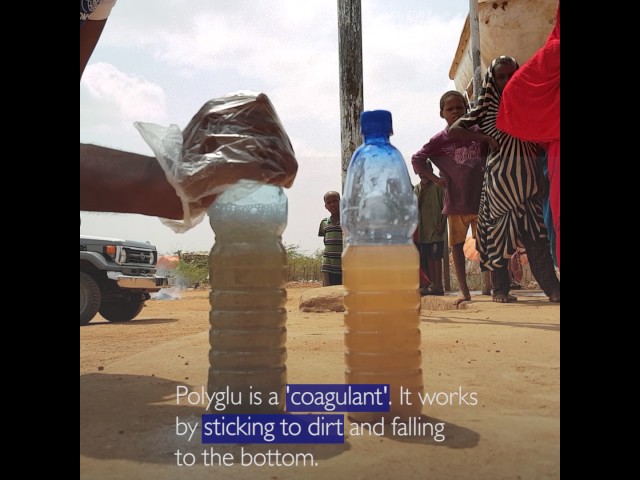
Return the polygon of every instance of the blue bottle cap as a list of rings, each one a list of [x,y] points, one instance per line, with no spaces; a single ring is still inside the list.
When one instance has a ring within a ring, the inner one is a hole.
[[[392,124],[392,116],[390,112],[385,110],[373,110],[371,111],[366,111],[362,112],[360,117],[361,133],[364,135],[376,134],[389,135],[393,135]]]

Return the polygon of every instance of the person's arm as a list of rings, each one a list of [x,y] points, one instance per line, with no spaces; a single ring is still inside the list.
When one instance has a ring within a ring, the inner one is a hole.
[[[433,182],[439,186],[444,188],[446,184],[445,180],[436,176],[428,165],[430,159],[441,153],[442,137],[442,132],[441,132],[430,139],[428,143],[423,146],[420,150],[413,155],[411,159],[414,172],[419,175],[424,173]]]
[[[175,219],[183,219],[182,204],[174,189],[167,180],[163,170],[155,158],[123,151],[87,144],[80,144],[80,210],[105,212],[132,213]],[[80,77],[81,77],[105,26],[107,19],[100,20],[86,20],[80,29]]]
[[[165,174],[157,160],[153,157],[87,144],[80,144],[80,210],[106,212],[133,213],[175,219],[183,219],[182,204],[173,187],[167,180]]]
[[[497,150],[499,146],[498,142],[492,137],[483,133],[479,130],[470,129],[476,123],[464,117],[457,119],[450,127],[448,131],[449,137],[456,140],[469,141],[487,142],[491,150]]]
[[[102,20],[86,20],[80,29],[80,78],[81,78],[84,70],[92,54],[105,26],[107,19]]]
[[[427,166],[430,157],[435,153],[436,149],[433,145],[438,142],[433,138],[426,144],[417,152],[411,157],[411,161],[414,172],[418,175],[425,173],[433,173]]]
[[[423,174],[430,180],[439,186],[445,188],[446,184],[445,180],[437,176],[433,172],[433,170],[427,167],[427,163],[429,162],[430,142],[422,147],[423,148],[413,155],[411,159],[414,172],[419,175]]]
[[[414,172],[419,175],[427,170],[426,164],[428,160],[428,155],[426,151],[429,144],[426,144],[417,152],[411,157],[411,161]]]
[[[318,236],[324,237],[325,235],[326,220],[324,218],[321,222],[319,227]]]
[[[435,184],[438,186],[442,188],[446,188],[446,183],[445,179],[437,176],[431,171],[427,169],[423,172],[424,177],[425,176]]]

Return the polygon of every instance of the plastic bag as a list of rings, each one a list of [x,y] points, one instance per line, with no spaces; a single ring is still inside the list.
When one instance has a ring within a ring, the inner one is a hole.
[[[268,97],[264,93],[238,92],[207,101],[191,120],[182,132],[176,124],[165,127],[149,123],[135,122],[136,127],[153,151],[168,179],[182,201],[184,216],[182,221],[160,219],[176,232],[185,232],[200,222],[216,195],[242,180],[246,180],[291,187],[296,176],[298,165],[291,143]]]

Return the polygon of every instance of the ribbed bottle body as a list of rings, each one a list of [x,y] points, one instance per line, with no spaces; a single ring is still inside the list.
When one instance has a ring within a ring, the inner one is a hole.
[[[414,245],[380,246],[348,246],[343,253],[343,280],[345,291],[345,379],[346,383],[390,384],[390,412],[356,412],[349,414],[352,419],[360,421],[373,421],[383,417],[399,416],[404,419],[419,415],[422,407],[417,394],[423,390],[420,324],[420,297],[418,291],[419,283],[416,268],[418,253]],[[400,387],[411,392],[410,400],[414,405],[402,405]]]
[[[286,198],[279,187],[264,186],[271,194],[245,197],[226,203],[215,204],[210,210],[211,223],[217,236],[210,254],[210,282],[211,286],[210,339],[208,390],[210,394],[220,391],[233,391],[232,398],[241,400],[240,404],[231,404],[221,413],[278,413],[284,410],[284,391],[287,379],[286,370],[286,294],[287,262],[286,251],[280,238],[286,224]],[[279,401],[277,406],[269,402],[272,392],[277,392]]]

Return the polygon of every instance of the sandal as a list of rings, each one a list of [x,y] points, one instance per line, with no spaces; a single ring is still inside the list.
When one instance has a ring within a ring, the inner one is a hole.
[[[517,301],[517,297],[514,296],[509,294],[501,293],[497,293],[492,296],[493,301],[499,303],[513,303]]]
[[[438,296],[444,296],[444,290],[442,289],[432,289],[430,287],[425,295]]]

